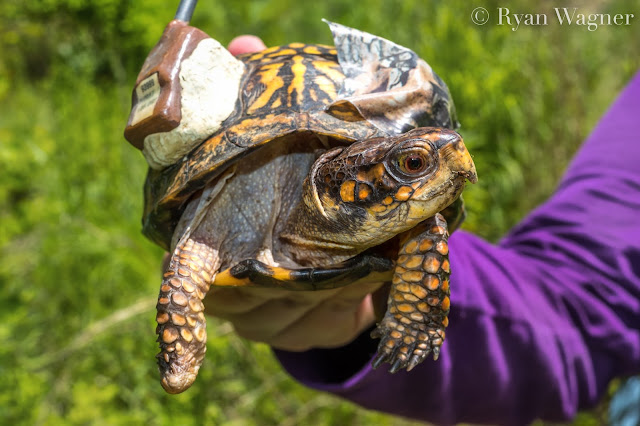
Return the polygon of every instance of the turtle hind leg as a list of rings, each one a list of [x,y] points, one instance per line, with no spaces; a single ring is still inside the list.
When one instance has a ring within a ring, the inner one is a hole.
[[[449,267],[447,237],[448,239],[447,224],[442,215],[438,214],[423,223],[418,229],[409,232],[401,243],[401,247],[389,295],[387,312],[371,335],[375,338],[381,338],[377,354],[372,363],[375,369],[385,361],[390,363],[392,373],[404,368],[409,371],[425,359],[429,353],[433,353],[434,360],[438,358],[445,335],[445,329],[448,324],[449,301]]]
[[[160,345],[160,353],[156,356],[161,376],[161,384],[166,391],[173,394],[182,392],[190,387],[195,380],[206,351],[206,324],[203,300],[211,284],[219,262],[216,249],[188,238],[179,242],[171,257],[168,268],[164,274],[157,305],[157,327],[156,331]]]

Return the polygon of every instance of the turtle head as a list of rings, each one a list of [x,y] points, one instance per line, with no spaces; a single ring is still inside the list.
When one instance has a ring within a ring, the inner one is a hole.
[[[336,229],[335,233],[329,232],[332,240],[343,238],[341,244],[356,243],[359,249],[374,246],[414,226],[437,213],[456,200],[464,188],[465,180],[475,183],[477,179],[474,163],[460,135],[454,131],[441,128],[419,128],[401,135],[392,137],[363,140],[343,148],[337,148],[322,155],[314,164],[307,181],[305,191],[305,202],[308,208],[315,208],[328,223],[327,230]]]

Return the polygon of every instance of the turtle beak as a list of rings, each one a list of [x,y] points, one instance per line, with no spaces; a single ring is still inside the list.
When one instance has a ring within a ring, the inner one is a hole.
[[[464,171],[460,171],[457,173],[467,179],[470,183],[474,184],[477,183],[478,179],[477,174],[475,167],[475,166],[472,162],[472,169],[470,170]]]
[[[462,177],[468,180],[474,185],[478,179],[475,165],[461,137],[457,133],[451,132],[455,137],[449,137],[441,149],[442,153],[441,154],[454,174]]]

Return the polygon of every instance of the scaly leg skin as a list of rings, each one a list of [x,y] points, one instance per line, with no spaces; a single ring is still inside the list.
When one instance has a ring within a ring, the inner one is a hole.
[[[183,392],[191,386],[195,380],[206,351],[206,324],[203,301],[213,279],[219,262],[217,251],[206,245],[190,239],[179,243],[173,253],[167,270],[164,274],[157,305],[157,333],[161,351],[157,356],[161,377],[161,384],[168,393],[175,394]]]
[[[438,214],[423,223],[418,229],[408,232],[402,242],[389,296],[387,312],[372,334],[373,338],[381,338],[377,354],[372,363],[375,369],[387,360],[391,365],[390,373],[406,367],[408,372],[425,359],[431,351],[435,361],[438,357],[445,335],[445,329],[448,324],[448,314],[450,305],[449,292],[449,280],[448,239],[447,224],[442,215]]]

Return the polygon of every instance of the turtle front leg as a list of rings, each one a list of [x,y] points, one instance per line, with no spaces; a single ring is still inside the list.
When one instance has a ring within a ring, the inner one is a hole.
[[[381,338],[377,354],[372,363],[374,369],[387,360],[392,365],[390,370],[392,373],[406,367],[408,372],[426,358],[432,351],[434,360],[438,358],[445,335],[445,329],[448,324],[448,314],[450,305],[449,278],[450,272],[448,256],[448,238],[447,223],[440,213],[426,221],[419,227],[407,233],[403,238],[388,300],[388,307],[385,316],[372,333],[372,337]]]
[[[188,238],[184,241],[180,241],[172,254],[167,270],[164,274],[157,305],[157,327],[156,331],[160,345],[160,353],[156,355],[161,375],[161,384],[168,393],[174,394],[182,392],[190,387],[195,380],[206,351],[206,324],[203,301],[219,265],[219,260],[217,250]]]

